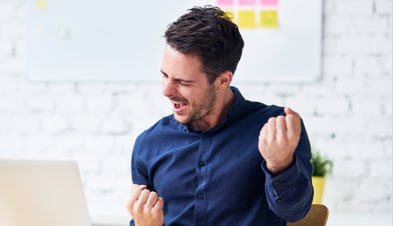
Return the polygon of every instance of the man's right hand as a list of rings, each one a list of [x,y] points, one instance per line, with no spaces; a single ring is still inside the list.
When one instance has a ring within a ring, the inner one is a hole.
[[[157,193],[153,191],[148,190],[145,185],[140,185],[134,184],[131,189],[131,192],[129,200],[127,204],[127,208],[136,226],[162,226],[164,222],[163,204],[164,202],[163,198],[159,197]]]

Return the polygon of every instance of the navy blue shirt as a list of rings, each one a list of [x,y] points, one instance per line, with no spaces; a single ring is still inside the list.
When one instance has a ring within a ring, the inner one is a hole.
[[[278,175],[272,175],[267,169],[263,158],[258,150],[258,137],[261,129],[270,117],[285,115],[283,107],[269,106],[262,103],[245,100],[236,87],[231,87],[236,99],[220,124],[208,131],[202,132],[193,130],[190,126],[177,122],[172,115],[164,117],[137,138],[133,149],[131,165],[132,181],[136,184],[145,184],[149,189],[157,192],[164,200],[164,226],[174,225],[227,226],[285,226],[287,221],[295,221],[303,218],[311,206],[313,191],[311,183],[312,167],[310,163],[311,154],[309,140],[302,121],[302,131],[300,140],[296,150],[293,164],[283,172]],[[130,225],[135,225],[131,219]]]

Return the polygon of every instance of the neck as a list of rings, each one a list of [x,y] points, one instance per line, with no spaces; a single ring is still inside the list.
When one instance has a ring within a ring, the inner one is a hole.
[[[210,112],[208,116],[206,116],[204,120],[201,120],[194,124],[192,124],[193,128],[199,131],[207,131],[213,128],[219,124],[224,118],[226,114],[233,102],[235,98],[235,97],[230,87],[227,87],[226,89],[221,92],[223,93],[217,93],[217,98],[212,111]]]

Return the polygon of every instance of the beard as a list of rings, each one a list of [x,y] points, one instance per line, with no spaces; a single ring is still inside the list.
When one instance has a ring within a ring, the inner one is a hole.
[[[193,102],[189,102],[189,110],[190,110],[187,116],[186,117],[182,117],[175,114],[175,120],[183,124],[192,124],[201,120],[208,116],[212,113],[214,104],[215,104],[216,100],[216,94],[215,87],[212,83],[207,90],[202,97]]]

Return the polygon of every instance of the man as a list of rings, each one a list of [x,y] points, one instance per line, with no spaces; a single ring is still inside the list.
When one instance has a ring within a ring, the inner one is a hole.
[[[163,94],[171,101],[173,114],[163,118],[140,135],[137,139],[134,146],[131,165],[133,185],[127,207],[132,218],[130,225],[144,226],[167,225],[202,225],[251,226],[255,225],[274,226],[285,226],[287,221],[296,221],[304,217],[311,206],[313,191],[311,183],[312,167],[310,163],[311,154],[310,145],[305,128],[299,115],[288,107],[268,106],[262,103],[245,100],[237,88],[230,85],[242,53],[244,43],[237,26],[217,7],[206,6],[193,8],[169,26],[165,33],[166,43],[161,68],[163,79]]]

